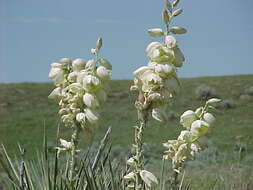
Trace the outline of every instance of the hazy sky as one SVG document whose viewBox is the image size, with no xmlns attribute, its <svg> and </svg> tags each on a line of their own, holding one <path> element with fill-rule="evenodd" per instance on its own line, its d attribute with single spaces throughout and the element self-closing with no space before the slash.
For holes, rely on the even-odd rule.
<svg viewBox="0 0 253 190">
<path fill-rule="evenodd" d="M 148 44 L 156 39 L 149 37 L 146 31 L 150 28 L 162 26 L 161 12 L 163 8 L 163 0 L 45 0 L 0 0 L 0 82 L 20 82 L 29 81 L 40 82 L 48 81 L 48 75 L 50 64 L 62 57 L 76 58 L 80 57 L 86 59 L 91 58 L 90 49 L 95 46 L 95 42 L 98 36 L 102 36 L 105 44 L 100 55 L 113 63 L 113 79 L 131 79 L 133 70 L 147 63 L 145 49 Z M 181 0 L 180 7 L 184 8 L 184 13 L 175 20 L 176 25 L 188 28 L 188 34 L 176 36 L 187 60 L 184 65 L 179 71 L 179 77 L 192 77 L 216 75 L 249 74 L 253 74 L 253 21 L 252 0 Z"/>
</svg>

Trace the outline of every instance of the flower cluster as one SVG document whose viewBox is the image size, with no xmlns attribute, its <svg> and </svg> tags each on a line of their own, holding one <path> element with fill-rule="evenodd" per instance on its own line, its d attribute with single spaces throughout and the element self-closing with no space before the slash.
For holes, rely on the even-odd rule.
<svg viewBox="0 0 253 190">
<path fill-rule="evenodd" d="M 141 103 L 144 105 L 152 105 L 152 115 L 155 119 L 160 121 L 164 120 L 163 106 L 169 102 L 171 97 L 177 93 L 179 89 L 179 82 L 176 73 L 177 67 L 181 67 L 184 60 L 184 56 L 178 46 L 175 38 L 170 35 L 166 35 L 164 43 L 158 42 L 154 42 L 150 43 L 146 49 L 146 52 L 149 59 L 150 60 L 147 66 L 143 66 L 138 69 L 134 72 L 135 77 L 134 84 L 131 88 L 131 90 L 138 90 L 143 95 L 143 99 Z M 154 28 L 151 33 L 153 34 L 157 32 Z"/>
<path fill-rule="evenodd" d="M 107 87 L 106 85 L 111 77 L 110 71 L 112 68 L 111 64 L 106 60 L 98 57 L 98 53 L 102 45 L 102 40 L 103 39 L 99 38 L 96 48 L 91 50 L 93 54 L 96 54 L 96 59 L 92 59 L 85 62 L 83 59 L 79 58 L 72 61 L 70 59 L 66 58 L 61 59 L 59 62 L 51 64 L 51 69 L 49 74 L 49 78 L 53 80 L 56 87 L 49 96 L 49 98 L 57 100 L 59 104 L 60 108 L 59 113 L 61 117 L 62 122 L 66 124 L 73 124 L 73 122 L 78 122 L 83 127 L 96 125 L 99 118 L 98 111 L 101 104 L 105 101 L 107 96 L 105 90 Z"/>
<path fill-rule="evenodd" d="M 181 125 L 186 129 L 182 131 L 176 140 L 170 140 L 162 145 L 169 149 L 165 152 L 164 159 L 172 159 L 173 170 L 179 173 L 183 163 L 186 159 L 190 159 L 194 157 L 194 155 L 205 147 L 206 142 L 206 136 L 210 130 L 216 118 L 210 113 L 207 111 L 211 108 L 212 110 L 212 104 L 216 103 L 221 100 L 214 98 L 207 101 L 204 107 L 197 108 L 195 111 L 189 110 L 185 112 L 181 115 L 180 120 Z"/>
</svg>

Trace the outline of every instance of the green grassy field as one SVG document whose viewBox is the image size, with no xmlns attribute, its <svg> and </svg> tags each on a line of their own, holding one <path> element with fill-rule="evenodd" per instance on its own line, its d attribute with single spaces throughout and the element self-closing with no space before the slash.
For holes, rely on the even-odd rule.
<svg viewBox="0 0 253 190">
<path fill-rule="evenodd" d="M 180 116 L 186 109 L 195 109 L 204 103 L 195 97 L 195 88 L 202 84 L 206 84 L 217 89 L 218 97 L 224 100 L 231 99 L 236 103 L 236 107 L 232 109 L 221 109 L 217 115 L 217 121 L 210 137 L 210 147 L 194 161 L 188 163 L 186 173 L 186 181 L 191 179 L 192 187 L 199 189 L 208 189 L 210 186 L 213 189 L 243 189 L 248 190 L 252 189 L 253 171 L 253 99 L 239 99 L 240 95 L 244 93 L 245 89 L 253 86 L 253 75 L 237 75 L 239 76 L 205 77 L 201 78 L 181 79 L 182 88 L 180 93 L 169 108 L 169 113 Z M 53 88 L 53 84 L 45 83 L 21 83 L 19 84 L 0 84 L 0 142 L 4 144 L 12 155 L 16 152 L 18 143 L 27 150 L 28 156 L 33 157 L 36 150 L 41 148 L 43 139 L 44 127 L 49 141 L 53 146 L 59 119 L 57 114 L 58 106 L 54 101 L 48 100 L 47 96 Z M 135 95 L 128 92 L 128 90 L 132 82 L 124 79 L 110 82 L 110 95 L 107 102 L 102 108 L 100 126 L 95 132 L 95 141 L 101 138 L 109 125 L 112 127 L 112 135 L 111 142 L 114 148 L 114 152 L 128 151 L 133 141 L 133 130 L 132 126 L 136 125 L 137 115 L 134 107 Z M 162 143 L 169 139 L 176 138 L 181 129 L 178 117 L 165 124 L 161 124 L 155 121 L 151 121 L 144 137 L 147 143 L 148 151 L 152 158 L 151 162 L 148 167 L 151 167 L 158 172 L 160 168 L 159 164 L 156 158 L 161 158 L 163 150 Z M 81 146 L 85 148 L 92 138 L 90 134 L 85 134 L 82 136 L 83 142 Z M 63 126 L 60 126 L 60 136 L 69 137 L 71 131 Z"/>
</svg>

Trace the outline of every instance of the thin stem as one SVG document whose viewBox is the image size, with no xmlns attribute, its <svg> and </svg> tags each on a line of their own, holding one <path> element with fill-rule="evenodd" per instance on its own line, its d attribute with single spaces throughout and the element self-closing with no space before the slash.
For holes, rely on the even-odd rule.
<svg viewBox="0 0 253 190">
<path fill-rule="evenodd" d="M 79 136 L 80 130 L 81 128 L 79 123 L 75 122 L 74 127 L 74 131 L 72 135 L 71 141 L 72 145 L 70 154 L 71 158 L 70 163 L 70 172 L 69 179 L 71 186 L 74 184 L 75 169 L 76 165 L 76 152 L 78 145 L 79 140 Z"/>
<path fill-rule="evenodd" d="M 148 116 L 148 109 L 144 109 L 146 110 L 138 110 L 138 121 L 139 119 L 140 126 L 137 127 L 135 131 L 135 136 L 136 154 L 135 156 L 136 160 L 136 165 L 135 172 L 138 173 L 142 170 L 143 170 L 143 150 L 143 139 L 142 139 L 145 128 L 146 128 Z M 137 175 L 136 179 L 135 183 L 136 182 L 135 186 L 136 190 L 140 189 L 142 185 L 142 183 L 139 175 Z"/>
</svg>

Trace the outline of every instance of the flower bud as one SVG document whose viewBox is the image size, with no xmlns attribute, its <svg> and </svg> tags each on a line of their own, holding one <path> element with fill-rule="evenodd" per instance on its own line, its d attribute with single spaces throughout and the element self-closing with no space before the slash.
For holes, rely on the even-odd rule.
<svg viewBox="0 0 253 190">
<path fill-rule="evenodd" d="M 189 110 L 187 111 L 186 111 L 182 114 L 180 118 L 180 122 L 183 126 L 184 127 L 188 129 L 190 128 L 192 123 L 196 120 L 197 120 L 197 116 L 196 116 L 195 112 L 191 111 L 193 110 Z"/>
<path fill-rule="evenodd" d="M 205 103 L 208 104 L 212 104 L 217 103 L 221 101 L 221 99 L 216 98 L 212 98 L 210 99 Z"/>
<path fill-rule="evenodd" d="M 183 12 L 183 9 L 178 9 L 174 11 L 172 15 L 174 17 L 178 16 L 179 15 Z"/>
<path fill-rule="evenodd" d="M 48 98 L 58 100 L 61 98 L 61 89 L 62 88 L 58 87 L 56 88 L 52 91 L 48 97 Z"/>
<path fill-rule="evenodd" d="M 99 66 L 97 69 L 97 71 L 96 71 L 99 78 L 101 78 L 103 80 L 109 80 L 111 76 L 110 72 L 103 66 Z"/>
<path fill-rule="evenodd" d="M 83 59 L 79 58 L 76 59 L 72 62 L 72 66 L 74 71 L 79 71 L 85 69 L 85 61 Z"/>
<path fill-rule="evenodd" d="M 99 37 L 96 44 L 97 49 L 98 49 L 99 51 L 102 46 L 102 39 L 103 38 Z"/>
<path fill-rule="evenodd" d="M 162 29 L 158 28 L 152 28 L 154 29 L 149 29 L 148 32 L 150 36 L 155 37 L 160 37 L 164 35 L 164 33 Z"/>
<path fill-rule="evenodd" d="M 89 51 L 91 51 L 91 53 L 95 55 L 96 53 L 97 55 L 97 49 L 93 48 Z"/>
<path fill-rule="evenodd" d="M 140 77 L 145 71 L 150 70 L 150 67 L 146 66 L 143 66 L 139 68 L 132 73 L 137 77 Z"/>
<path fill-rule="evenodd" d="M 85 109 L 85 115 L 88 121 L 92 124 L 96 124 L 98 120 L 98 113 L 96 113 L 96 112 L 89 109 Z"/>
<path fill-rule="evenodd" d="M 59 60 L 59 64 L 60 63 L 65 66 L 71 64 L 71 59 L 67 58 L 62 58 Z"/>
<path fill-rule="evenodd" d="M 181 27 L 178 27 L 174 26 L 176 27 L 171 27 L 170 32 L 172 32 L 174 34 L 184 34 L 188 31 L 186 29 Z"/>
<path fill-rule="evenodd" d="M 163 21 L 166 25 L 167 23 L 168 25 L 170 18 L 168 11 L 165 9 L 163 12 Z"/>
<path fill-rule="evenodd" d="M 83 96 L 83 101 L 85 105 L 91 108 L 94 108 L 99 106 L 99 104 L 96 98 L 93 94 L 87 93 L 86 92 Z"/>
</svg>

